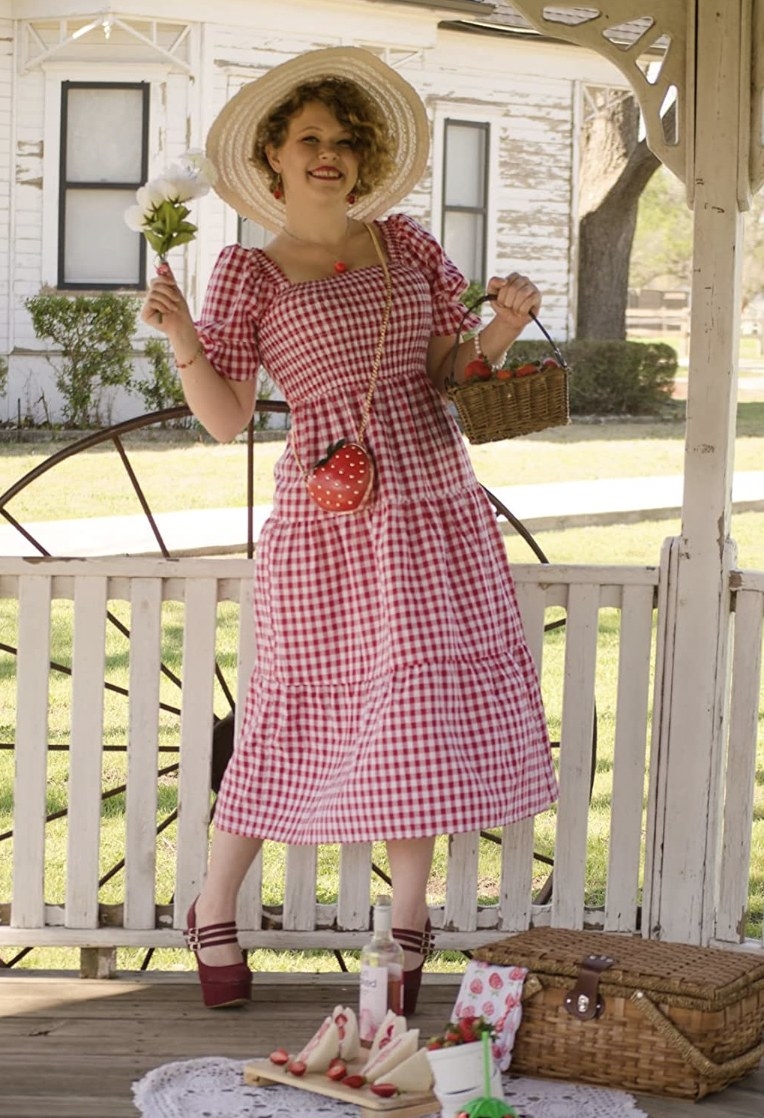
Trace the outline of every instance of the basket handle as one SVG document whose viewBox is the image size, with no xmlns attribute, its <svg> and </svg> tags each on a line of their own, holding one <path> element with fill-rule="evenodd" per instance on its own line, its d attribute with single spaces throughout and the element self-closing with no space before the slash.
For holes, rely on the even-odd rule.
<svg viewBox="0 0 764 1118">
<path fill-rule="evenodd" d="M 629 998 L 639 1009 L 658 1032 L 675 1047 L 693 1068 L 697 1072 L 709 1078 L 724 1078 L 742 1075 L 756 1067 L 764 1053 L 764 1042 L 745 1053 L 722 1062 L 714 1062 L 706 1056 L 693 1044 L 681 1032 L 642 991 L 637 991 Z"/>
<path fill-rule="evenodd" d="M 456 357 L 462 331 L 468 316 L 474 312 L 483 303 L 496 300 L 496 294 L 486 294 L 473 301 L 465 310 L 459 325 L 451 352 L 451 359 L 449 373 L 445 383 L 447 389 L 455 386 Z M 556 359 L 561 367 L 568 370 L 568 365 L 561 351 L 547 330 L 534 313 L 530 311 L 530 316 L 544 336 L 548 342 Z"/>
</svg>

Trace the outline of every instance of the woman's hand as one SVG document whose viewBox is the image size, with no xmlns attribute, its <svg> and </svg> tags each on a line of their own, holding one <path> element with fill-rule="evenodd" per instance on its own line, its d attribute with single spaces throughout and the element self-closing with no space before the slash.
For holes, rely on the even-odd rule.
<svg viewBox="0 0 764 1118">
<path fill-rule="evenodd" d="M 517 334 L 531 321 L 531 315 L 537 315 L 541 305 L 541 293 L 534 283 L 526 276 L 513 272 L 506 278 L 492 277 L 487 286 L 487 293 L 496 297 L 491 303 L 496 316 Z"/>
<path fill-rule="evenodd" d="M 506 278 L 492 277 L 487 286 L 487 294 L 495 297 L 491 302 L 495 317 L 477 335 L 478 351 L 492 367 L 500 368 L 508 350 L 534 315 L 538 314 L 541 304 L 541 292 L 527 277 L 518 273 L 513 273 Z M 476 357 L 476 341 L 472 339 L 459 343 L 455 362 L 452 351 L 457 339 L 434 336 L 430 341 L 428 353 L 428 375 L 438 390 L 443 392 L 452 369 L 456 383 L 463 383 L 466 366 Z"/>
<path fill-rule="evenodd" d="M 171 337 L 186 330 L 190 324 L 193 328 L 192 318 L 186 301 L 179 289 L 169 265 L 162 262 L 157 269 L 157 274 L 151 282 L 140 312 L 140 317 L 142 321 Z"/>
</svg>

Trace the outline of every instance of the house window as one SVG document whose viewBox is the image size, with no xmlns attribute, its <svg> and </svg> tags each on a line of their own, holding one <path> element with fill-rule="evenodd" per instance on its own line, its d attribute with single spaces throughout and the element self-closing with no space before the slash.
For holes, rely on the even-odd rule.
<svg viewBox="0 0 764 1118">
<path fill-rule="evenodd" d="M 482 284 L 485 280 L 488 191 L 489 124 L 446 119 L 444 123 L 444 166 L 443 173 L 442 244 L 447 254 L 457 265 L 469 281 L 476 281 Z"/>
<path fill-rule="evenodd" d="M 146 262 L 145 237 L 130 230 L 124 222 L 124 212 L 134 201 L 135 192 L 147 179 L 149 86 L 145 83 L 115 83 L 63 82 L 62 91 L 59 222 L 58 287 L 63 288 L 140 288 L 145 286 Z"/>
</svg>

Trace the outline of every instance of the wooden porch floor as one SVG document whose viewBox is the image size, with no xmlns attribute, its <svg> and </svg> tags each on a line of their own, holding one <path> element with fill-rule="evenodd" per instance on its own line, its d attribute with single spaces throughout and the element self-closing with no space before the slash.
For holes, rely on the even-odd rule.
<svg viewBox="0 0 764 1118">
<path fill-rule="evenodd" d="M 145 975 L 139 979 L 83 980 L 67 976 L 9 975 L 0 976 L 0 1113 L 6 1118 L 137 1118 L 131 1099 L 131 1084 L 153 1067 L 175 1060 L 214 1055 L 242 1058 L 265 1054 L 284 1038 L 291 1049 L 305 1043 L 327 1011 L 338 1002 L 355 1003 L 357 986 L 344 975 L 268 975 L 256 981 L 253 1005 L 243 1010 L 212 1014 L 201 1006 L 198 990 L 188 975 Z M 764 1064 L 755 1075 L 699 1103 L 641 1096 L 638 1105 L 652 1118 L 745 1118 L 760 1118 L 764 1111 Z M 415 1022 L 425 1036 L 437 1031 L 450 1014 L 456 991 L 456 977 L 428 975 Z"/>
</svg>

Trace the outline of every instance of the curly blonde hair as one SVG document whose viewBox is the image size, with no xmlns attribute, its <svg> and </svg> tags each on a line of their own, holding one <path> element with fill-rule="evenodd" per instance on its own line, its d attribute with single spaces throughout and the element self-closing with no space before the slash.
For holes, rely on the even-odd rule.
<svg viewBox="0 0 764 1118">
<path fill-rule="evenodd" d="M 290 121 L 307 103 L 320 102 L 331 111 L 342 126 L 352 133 L 355 150 L 359 158 L 358 180 L 353 189 L 358 198 L 369 193 L 382 183 L 394 168 L 393 144 L 385 117 L 376 102 L 352 80 L 336 77 L 327 77 L 299 84 L 258 124 L 251 161 L 267 179 L 271 190 L 277 187 L 279 178 L 270 165 L 267 155 L 268 145 L 279 148 L 285 143 Z"/>
</svg>

